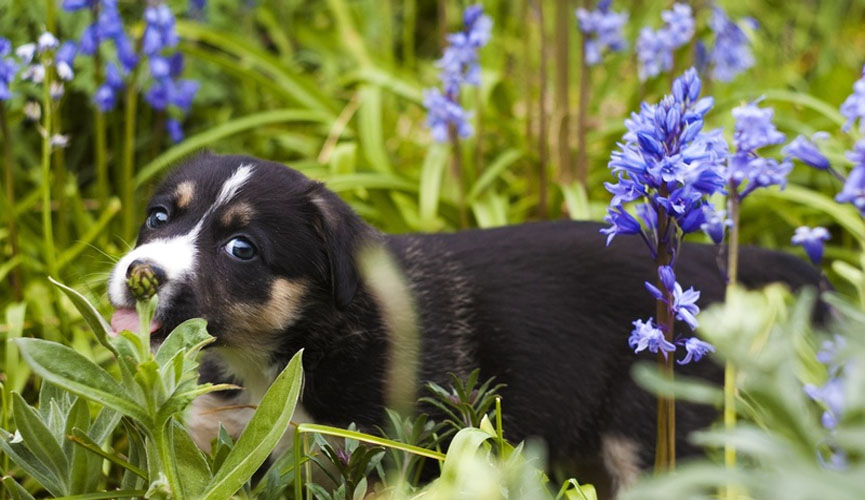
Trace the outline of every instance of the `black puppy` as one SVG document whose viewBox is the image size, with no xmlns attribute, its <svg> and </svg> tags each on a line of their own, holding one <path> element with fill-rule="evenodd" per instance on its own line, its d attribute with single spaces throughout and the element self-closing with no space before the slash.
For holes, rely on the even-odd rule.
<svg viewBox="0 0 865 500">
<path fill-rule="evenodd" d="M 382 423 L 391 335 L 377 300 L 359 274 L 356 257 L 361 246 L 381 243 L 401 267 L 418 317 L 420 337 L 418 380 L 444 382 L 449 371 L 465 376 L 474 369 L 507 385 L 503 392 L 506 437 L 518 441 L 533 435 L 545 439 L 553 460 L 579 467 L 607 470 L 615 485 L 627 485 L 652 461 L 655 429 L 656 399 L 635 386 L 628 372 L 636 358 L 627 343 L 633 320 L 654 315 L 655 303 L 642 284 L 657 274 L 639 238 L 619 237 L 608 249 L 596 223 L 562 221 L 447 234 L 390 236 L 381 234 L 363 222 L 343 201 L 320 184 L 285 166 L 249 157 L 204 154 L 192 158 L 167 177 L 152 199 L 135 249 L 118 262 L 110 278 L 109 296 L 116 309 L 113 327 L 137 329 L 133 295 L 124 282 L 128 272 L 146 265 L 161 278 L 153 337 L 160 339 L 186 318 L 204 317 L 217 341 L 209 352 L 209 363 L 245 390 L 225 397 L 210 395 L 197 400 L 188 423 L 199 445 L 207 449 L 220 421 L 233 433 L 239 433 L 253 411 L 236 405 L 256 404 L 292 355 L 304 347 L 305 389 L 295 419 L 343 426 L 353 421 L 366 430 Z M 819 284 L 819 272 L 795 257 L 776 252 L 748 248 L 741 255 L 740 276 L 747 287 L 781 280 L 794 288 Z M 715 263 L 716 248 L 685 244 L 677 270 L 680 283 L 702 290 L 701 307 L 723 298 L 725 282 Z M 682 437 L 688 430 L 711 423 L 713 412 L 681 404 L 677 418 Z M 679 439 L 679 450 L 690 453 L 687 442 Z M 218 411 L 231 403 L 235 410 Z"/>
</svg>

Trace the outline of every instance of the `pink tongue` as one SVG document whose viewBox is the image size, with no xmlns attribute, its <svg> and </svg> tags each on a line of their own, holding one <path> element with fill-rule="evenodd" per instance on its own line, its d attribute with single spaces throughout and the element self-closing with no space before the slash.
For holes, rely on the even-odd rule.
<svg viewBox="0 0 865 500">
<path fill-rule="evenodd" d="M 140 327 L 140 319 L 135 309 L 123 308 L 121 309 L 117 309 L 112 316 L 110 322 L 113 332 L 109 332 L 114 336 L 118 335 L 120 331 L 128 330 L 137 333 Z M 150 330 L 151 333 L 160 328 L 160 323 L 155 319 L 151 321 Z"/>
</svg>

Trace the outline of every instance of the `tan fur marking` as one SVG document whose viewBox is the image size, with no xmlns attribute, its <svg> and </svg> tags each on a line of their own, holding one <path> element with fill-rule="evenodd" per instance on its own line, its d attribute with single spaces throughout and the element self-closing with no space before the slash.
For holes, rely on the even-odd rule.
<svg viewBox="0 0 865 500">
<path fill-rule="evenodd" d="M 191 181 L 184 181 L 179 184 L 175 190 L 176 203 L 178 208 L 184 208 L 189 205 L 194 197 L 195 191 L 195 184 Z"/>
<path fill-rule="evenodd" d="M 627 489 L 635 483 L 641 472 L 639 464 L 638 446 L 636 442 L 621 436 L 605 435 L 602 439 L 602 447 L 601 454 L 604 465 L 612 479 L 614 492 L 618 495 L 623 489 Z"/>
<path fill-rule="evenodd" d="M 231 306 L 230 316 L 233 320 L 232 324 L 238 328 L 238 332 L 243 338 L 238 340 L 243 342 L 266 343 L 270 340 L 267 334 L 285 329 L 299 318 L 303 298 L 307 290 L 307 284 L 303 281 L 293 281 L 283 278 L 278 278 L 273 281 L 269 295 L 269 300 L 263 304 L 238 303 Z"/>
<path fill-rule="evenodd" d="M 229 226 L 236 222 L 241 225 L 246 225 L 251 221 L 255 214 L 254 210 L 251 205 L 245 202 L 237 202 L 228 207 L 222 216 L 221 221 L 225 226 Z"/>
</svg>

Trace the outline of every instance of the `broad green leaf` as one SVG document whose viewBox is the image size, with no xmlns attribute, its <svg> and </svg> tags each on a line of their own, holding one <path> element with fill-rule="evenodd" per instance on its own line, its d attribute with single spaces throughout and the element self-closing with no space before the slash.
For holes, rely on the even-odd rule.
<svg viewBox="0 0 865 500">
<path fill-rule="evenodd" d="M 13 400 L 12 409 L 15 423 L 24 443 L 38 460 L 52 471 L 53 475 L 58 478 L 64 490 L 69 487 L 66 480 L 69 465 L 65 454 L 62 448 L 51 431 L 41 418 L 40 414 L 28 404 L 16 391 L 12 394 Z"/>
<path fill-rule="evenodd" d="M 723 392 L 720 388 L 703 380 L 679 375 L 673 378 L 663 372 L 653 363 L 636 363 L 632 369 L 632 377 L 638 384 L 654 393 L 669 397 L 674 396 L 678 399 L 720 407 L 723 401 Z"/>
<path fill-rule="evenodd" d="M 503 152 L 490 164 L 485 167 L 481 175 L 471 188 L 468 194 L 468 200 L 473 201 L 480 195 L 513 164 L 524 156 L 522 151 L 515 149 L 508 149 Z"/>
<path fill-rule="evenodd" d="M 45 379 L 75 394 L 99 403 L 145 423 L 150 419 L 140 405 L 128 397 L 125 390 L 105 370 L 72 349 L 57 343 L 35 338 L 23 338 L 15 340 L 22 355 L 36 373 Z"/>
<path fill-rule="evenodd" d="M 104 458 L 146 480 L 146 471 L 128 462 L 117 456 L 111 454 L 103 450 L 101 446 L 88 436 L 84 431 L 79 428 L 73 428 L 68 438 L 76 447 L 79 447 L 94 455 Z M 98 476 L 99 470 L 96 471 Z"/>
<path fill-rule="evenodd" d="M 155 358 L 160 367 L 165 365 L 175 354 L 182 349 L 187 349 L 209 339 L 216 340 L 206 332 L 206 321 L 202 319 L 191 319 L 183 322 L 174 329 L 160 346 L 156 354 Z"/>
<path fill-rule="evenodd" d="M 481 429 L 471 427 L 467 427 L 459 431 L 454 437 L 450 445 L 442 467 L 441 478 L 446 481 L 457 476 L 460 462 L 464 456 L 474 454 L 482 446 L 484 442 L 494 437 Z"/>
<path fill-rule="evenodd" d="M 374 170 L 381 172 L 391 172 L 392 170 L 385 147 L 381 108 L 382 108 L 381 89 L 366 84 L 360 91 L 360 104 L 357 117 L 358 121 L 357 130 L 362 150 L 367 160 Z"/>
<path fill-rule="evenodd" d="M 109 333 L 112 329 L 91 303 L 81 294 L 75 290 L 49 277 L 49 281 L 61 290 L 71 301 L 95 335 L 100 344 L 107 348 L 117 357 L 120 357 L 116 349 L 109 340 Z"/>
<path fill-rule="evenodd" d="M 17 349 L 12 346 L 10 340 L 22 337 L 27 302 L 21 302 L 8 305 L 5 310 L 5 319 L 8 329 L 6 334 L 5 365 L 6 379 L 4 383 L 4 390 L 7 396 L 12 391 L 21 391 L 24 387 L 26 383 L 29 370 L 26 364 L 19 362 L 19 354 Z"/>
<path fill-rule="evenodd" d="M 6 476 L 1 479 L 6 490 L 10 495 L 13 500 L 35 500 L 33 496 L 24 488 L 11 476 Z"/>
<path fill-rule="evenodd" d="M 118 498 L 131 498 L 144 497 L 147 491 L 143 490 L 131 490 L 126 489 L 122 490 L 116 490 L 105 492 L 98 492 L 76 495 L 55 498 L 54 500 L 108 500 Z"/>
<path fill-rule="evenodd" d="M 288 428 L 303 383 L 302 358 L 302 351 L 298 351 L 269 388 L 252 418 L 220 468 L 215 474 L 202 498 L 211 500 L 227 498 L 236 492 L 252 475 L 268 457 Z"/>
<path fill-rule="evenodd" d="M 837 203 L 830 197 L 806 188 L 794 185 L 789 185 L 783 190 L 763 190 L 755 193 L 755 200 L 761 200 L 765 197 L 770 199 L 768 203 L 764 202 L 769 208 L 773 207 L 771 198 L 787 200 L 822 211 L 831 217 L 853 235 L 858 241 L 861 247 L 865 249 L 865 222 L 857 210 L 850 205 Z"/>
<path fill-rule="evenodd" d="M 419 197 L 419 213 L 421 221 L 426 228 L 432 228 L 437 214 L 439 201 L 441 194 L 441 188 L 442 176 L 449 157 L 447 148 L 441 145 L 437 144 L 429 148 L 421 168 L 421 173 Z"/>
<path fill-rule="evenodd" d="M 184 427 L 177 423 L 172 423 L 173 441 L 178 472 L 185 497 L 192 499 L 200 498 L 212 478 L 212 473 L 204 456 L 201 451 L 193 441 Z"/>
<path fill-rule="evenodd" d="M 70 459 L 69 475 L 68 480 L 70 485 L 69 489 L 72 494 L 90 492 L 97 487 L 100 478 L 99 469 L 94 463 L 101 466 L 102 460 L 85 449 L 74 445 L 74 442 L 67 438 L 63 442 L 64 452 Z M 71 436 L 75 428 L 86 429 L 90 427 L 90 415 L 88 406 L 84 398 L 78 398 L 68 414 L 64 436 Z"/>
</svg>

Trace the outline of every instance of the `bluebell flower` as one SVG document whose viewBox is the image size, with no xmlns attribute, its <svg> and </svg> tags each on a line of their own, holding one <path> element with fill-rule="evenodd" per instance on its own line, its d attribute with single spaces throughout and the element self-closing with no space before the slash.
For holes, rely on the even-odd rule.
<svg viewBox="0 0 865 500">
<path fill-rule="evenodd" d="M 42 33 L 39 37 L 37 42 L 38 52 L 42 53 L 46 51 L 55 49 L 59 46 L 59 42 L 55 36 L 51 33 L 46 31 Z"/>
<path fill-rule="evenodd" d="M 636 320 L 632 322 L 634 328 L 629 338 L 629 346 L 637 353 L 646 350 L 653 353 L 661 352 L 666 359 L 668 352 L 675 352 L 676 346 L 672 343 L 666 340 L 663 332 L 654 325 L 651 317 L 648 321 Z"/>
<path fill-rule="evenodd" d="M 21 63 L 25 65 L 30 64 L 33 59 L 36 52 L 37 47 L 35 43 L 28 43 L 22 45 L 15 49 L 15 55 L 20 59 Z"/>
<path fill-rule="evenodd" d="M 640 234 L 642 229 L 640 222 L 631 215 L 625 211 L 623 207 L 619 205 L 620 206 L 608 208 L 608 213 L 603 220 L 612 226 L 600 229 L 600 232 L 607 235 L 606 243 L 608 247 L 616 235 Z"/>
<path fill-rule="evenodd" d="M 832 429 L 836 428 L 844 408 L 844 379 L 841 377 L 832 377 L 822 387 L 811 384 L 804 385 L 804 392 L 813 400 L 823 405 L 824 409 L 821 419 L 822 425 L 827 429 Z"/>
<path fill-rule="evenodd" d="M 74 76 L 74 61 L 77 54 L 77 46 L 75 42 L 71 41 L 66 41 L 60 46 L 55 55 L 55 65 L 58 76 L 63 80 L 70 81 Z"/>
<path fill-rule="evenodd" d="M 787 138 L 784 134 L 778 131 L 772 121 L 774 110 L 770 108 L 760 108 L 756 101 L 745 105 L 734 108 L 732 112 L 735 121 L 734 143 L 739 152 L 746 151 L 754 151 L 763 147 L 782 143 Z"/>
<path fill-rule="evenodd" d="M 146 25 L 142 40 L 142 51 L 149 56 L 155 55 L 165 48 L 176 46 L 179 40 L 175 30 L 175 19 L 173 14 L 168 6 L 164 4 L 160 4 L 145 9 L 144 17 L 146 22 Z"/>
<path fill-rule="evenodd" d="M 677 361 L 678 364 L 683 365 L 693 362 L 697 362 L 708 354 L 716 352 L 713 345 L 707 342 L 701 340 L 696 337 L 691 337 L 683 341 L 683 344 L 686 350 L 686 356 L 682 359 Z"/>
<path fill-rule="evenodd" d="M 609 205 L 615 206 L 633 201 L 645 195 L 646 193 L 642 185 L 629 179 L 623 178 L 620 174 L 619 182 L 615 184 L 607 182 L 604 183 L 605 189 L 614 195 Z"/>
<path fill-rule="evenodd" d="M 173 143 L 177 143 L 183 141 L 184 135 L 181 124 L 178 120 L 171 118 L 166 121 L 166 128 Z"/>
<path fill-rule="evenodd" d="M 828 170 L 831 166 L 827 157 L 823 155 L 815 143 L 809 140 L 800 134 L 791 142 L 782 149 L 782 153 L 793 157 L 812 167 L 822 170 Z M 812 136 L 812 140 L 824 139 L 829 135 L 824 132 L 817 132 Z"/>
<path fill-rule="evenodd" d="M 801 226 L 796 229 L 794 235 L 790 242 L 795 245 L 801 245 L 805 250 L 812 262 L 816 264 L 820 263 L 822 259 L 824 248 L 824 242 L 830 239 L 830 234 L 824 227 L 816 227 L 812 228 L 805 226 Z"/>
<path fill-rule="evenodd" d="M 682 286 L 677 281 L 672 292 L 673 302 L 671 308 L 676 315 L 676 318 L 684 322 L 693 330 L 697 329 L 698 323 L 696 317 L 699 312 L 699 308 L 696 303 L 700 296 L 700 292 L 691 287 L 687 290 L 683 290 Z"/>
<path fill-rule="evenodd" d="M 424 93 L 424 106 L 428 109 L 427 124 L 431 130 L 434 139 L 438 142 L 447 142 L 449 139 L 449 126 L 454 126 L 460 138 L 465 138 L 471 135 L 472 129 L 469 123 L 467 114 L 463 108 L 443 95 L 439 89 L 432 89 L 427 89 Z"/>
<path fill-rule="evenodd" d="M 434 140 L 446 143 L 449 139 L 449 128 L 453 126 L 458 136 L 464 138 L 471 135 L 472 129 L 468 122 L 468 115 L 459 104 L 459 94 L 461 86 L 465 84 L 477 86 L 481 83 L 480 79 L 481 75 L 477 52 L 479 48 L 487 44 L 491 36 L 492 20 L 484 14 L 481 5 L 473 5 L 465 9 L 463 17 L 465 31 L 447 35 L 448 44 L 441 59 L 436 63 L 440 70 L 440 78 L 442 82 L 444 93 L 436 89 L 428 89 L 424 91 L 424 106 L 428 109 L 427 124 L 431 129 Z"/>
<path fill-rule="evenodd" d="M 118 60 L 126 71 L 132 71 L 137 66 L 139 58 L 137 53 L 135 51 L 132 43 L 125 33 L 122 33 L 113 39 L 116 49 Z"/>
<path fill-rule="evenodd" d="M 11 43 L 7 39 L 0 37 L 0 101 L 9 99 L 13 96 L 9 88 L 18 70 L 18 64 L 9 56 L 11 52 Z"/>
<path fill-rule="evenodd" d="M 611 0 L 606 0 L 599 3 L 595 10 L 589 11 L 583 8 L 578 8 L 576 12 L 580 31 L 585 35 L 585 60 L 587 65 L 595 65 L 601 62 L 604 51 L 610 51 L 615 52 L 625 50 L 628 46 L 621 32 L 628 18 L 627 12 L 615 12 L 610 10 Z"/>
<path fill-rule="evenodd" d="M 671 70 L 673 65 L 673 55 L 668 38 L 663 31 L 655 31 L 647 27 L 641 29 L 636 44 L 636 50 L 638 61 L 638 75 L 641 81 L 657 76 L 662 72 L 666 72 Z"/>
<path fill-rule="evenodd" d="M 725 235 L 726 228 L 732 226 L 732 221 L 726 217 L 726 211 L 717 211 L 704 208 L 705 221 L 702 223 L 700 228 L 707 234 L 716 245 L 722 243 Z"/>
<path fill-rule="evenodd" d="M 97 0 L 63 0 L 61 4 L 61 8 L 65 11 L 69 12 L 83 9 L 87 9 L 92 8 Z"/>
<path fill-rule="evenodd" d="M 853 84 L 853 93 L 845 99 L 840 108 L 840 112 L 847 120 L 843 128 L 844 132 L 849 132 L 857 120 L 860 120 L 860 131 L 865 132 L 865 120 L 861 120 L 865 117 L 865 68 L 863 68 L 863 76 Z"/>
<path fill-rule="evenodd" d="M 711 52 L 708 56 L 708 61 L 712 67 L 712 76 L 719 81 L 727 82 L 754 65 L 754 58 L 751 50 L 749 38 L 739 25 L 731 20 L 721 7 L 715 6 L 709 26 L 715 34 L 715 42 Z"/>
<path fill-rule="evenodd" d="M 675 49 L 685 45 L 693 38 L 695 31 L 695 22 L 691 8 L 688 4 L 676 3 L 671 10 L 663 11 L 661 15 L 666 24 L 663 30 L 671 48 Z"/>
<path fill-rule="evenodd" d="M 671 266 L 666 265 L 658 267 L 658 272 L 659 280 L 664 288 L 671 293 L 675 290 L 676 280 L 675 274 Z M 643 284 L 649 293 L 658 300 L 665 302 L 664 294 L 660 289 L 650 282 L 647 281 Z"/>
</svg>

